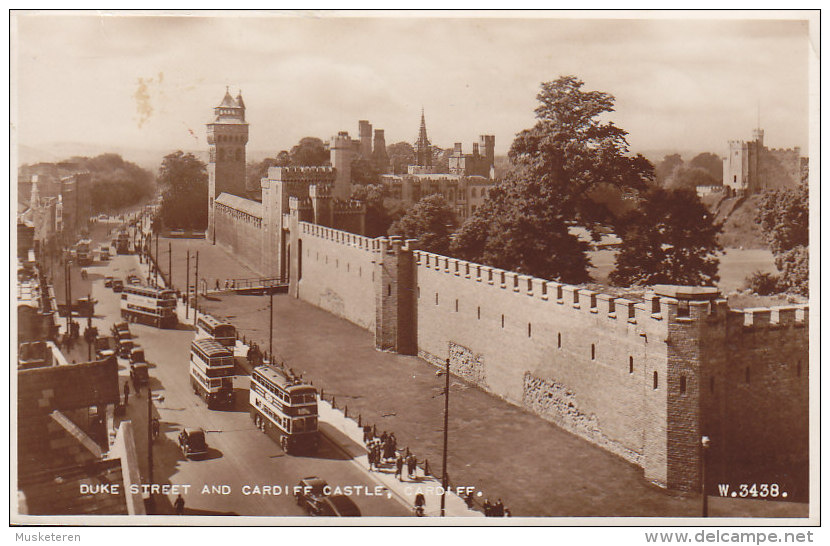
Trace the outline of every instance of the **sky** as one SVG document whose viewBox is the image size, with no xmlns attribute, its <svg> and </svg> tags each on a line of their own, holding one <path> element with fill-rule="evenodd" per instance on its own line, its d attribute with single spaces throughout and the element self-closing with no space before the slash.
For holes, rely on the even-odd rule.
<svg viewBox="0 0 830 546">
<path fill-rule="evenodd" d="M 12 20 L 12 78 L 13 134 L 21 145 L 44 148 L 67 142 L 124 148 L 206 150 L 205 127 L 229 85 L 232 93 L 242 92 L 250 125 L 249 150 L 277 151 L 290 148 L 306 135 L 326 139 L 345 129 L 355 138 L 360 118 L 385 131 L 387 143 L 415 140 L 423 107 L 431 142 L 444 148 L 461 141 L 467 153 L 480 134 L 495 134 L 497 155 L 506 153 L 516 133 L 532 126 L 540 83 L 571 74 L 585 81 L 584 89 L 608 92 L 616 98 L 616 111 L 607 116 L 626 131 L 633 152 L 672 149 L 725 153 L 728 139 L 750 139 L 759 116 L 769 147 L 808 147 L 808 60 L 812 54 L 807 20 L 752 20 L 729 18 L 726 12 L 693 15 L 722 19 L 683 19 L 683 13 L 671 12 L 650 20 L 637 13 L 612 14 L 528 13 L 449 17 L 447 12 L 419 17 L 338 17 L 315 14 L 268 14 L 255 12 L 164 16 L 84 13 L 17 13 Z"/>
</svg>

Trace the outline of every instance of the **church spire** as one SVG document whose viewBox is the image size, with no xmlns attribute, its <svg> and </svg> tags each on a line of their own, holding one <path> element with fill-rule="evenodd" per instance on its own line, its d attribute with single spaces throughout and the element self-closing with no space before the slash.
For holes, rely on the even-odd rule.
<svg viewBox="0 0 830 546">
<path fill-rule="evenodd" d="M 419 166 L 432 166 L 432 154 L 431 145 L 427 135 L 424 112 L 423 106 L 422 111 L 421 120 L 418 138 L 416 142 L 416 164 Z"/>
</svg>

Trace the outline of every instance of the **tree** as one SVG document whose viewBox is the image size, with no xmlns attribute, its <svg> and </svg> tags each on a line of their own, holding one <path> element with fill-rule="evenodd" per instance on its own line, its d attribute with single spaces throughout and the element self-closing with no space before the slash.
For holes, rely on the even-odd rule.
<svg viewBox="0 0 830 546">
<path fill-rule="evenodd" d="M 387 154 L 389 158 L 389 163 L 392 173 L 397 174 L 406 174 L 408 166 L 414 164 L 416 159 L 416 154 L 413 146 L 407 142 L 397 142 L 387 146 Z"/>
<path fill-rule="evenodd" d="M 624 130 L 599 118 L 613 110 L 614 96 L 596 91 L 582 91 L 583 82 L 572 76 L 565 76 L 553 81 L 542 83 L 534 127 L 520 132 L 512 144 L 508 155 L 515 168 L 498 187 L 490 191 L 488 201 L 461 227 L 452 249 L 460 256 L 489 265 L 568 283 L 579 283 L 589 280 L 588 246 L 567 231 L 570 224 L 586 225 L 596 236 L 605 224 L 617 225 L 617 214 L 623 214 L 627 207 L 620 206 L 622 195 L 643 191 L 653 178 L 653 166 L 641 155 L 629 156 Z"/>
<path fill-rule="evenodd" d="M 674 175 L 675 170 L 682 166 L 684 163 L 680 154 L 672 154 L 664 156 L 663 160 L 658 163 L 655 168 L 655 178 L 658 184 L 665 185 L 669 179 Z"/>
<path fill-rule="evenodd" d="M 689 166 L 693 168 L 700 168 L 707 172 L 718 184 L 722 183 L 723 175 L 723 161 L 719 155 L 711 153 L 705 152 L 697 155 L 689 162 Z"/>
<path fill-rule="evenodd" d="M 330 155 L 324 143 L 321 139 L 314 137 L 303 137 L 297 145 L 292 148 L 290 152 L 290 162 L 292 166 L 321 166 L 329 163 Z"/>
<path fill-rule="evenodd" d="M 621 223 L 622 246 L 616 260 L 616 266 L 609 276 L 609 280 L 614 284 L 623 286 L 663 284 L 710 285 L 717 282 L 719 261 L 717 254 L 722 249 L 717 240 L 721 225 L 701 202 L 695 192 L 687 190 L 672 191 L 661 188 L 654 188 L 644 194 L 639 207 L 624 218 Z"/>
<path fill-rule="evenodd" d="M 276 157 L 272 157 L 266 158 L 259 162 L 248 164 L 246 171 L 246 189 L 250 191 L 255 191 L 261 189 L 261 179 L 267 176 L 269 167 L 284 167 L 290 165 L 290 157 L 288 151 L 280 151 Z"/>
<path fill-rule="evenodd" d="M 162 188 L 161 218 L 167 228 L 194 229 L 205 229 L 207 225 L 208 187 L 208 177 L 205 164 L 190 153 L 185 154 L 181 150 L 165 156 L 159 171 L 158 182 Z"/>
<path fill-rule="evenodd" d="M 586 254 L 589 245 L 568 232 L 567 218 L 559 208 L 550 205 L 554 197 L 547 192 L 551 191 L 537 180 L 512 173 L 506 180 L 490 190 L 487 201 L 464 224 L 454 238 L 450 253 L 464 259 L 547 279 L 576 284 L 588 281 L 590 262 Z"/>
<path fill-rule="evenodd" d="M 766 192 L 763 196 L 756 214 L 756 223 L 760 224 L 762 231 L 776 257 L 776 267 L 781 272 L 780 287 L 785 290 L 805 295 L 809 294 L 809 195 L 807 183 L 803 182 L 793 189 L 782 189 Z"/>
<path fill-rule="evenodd" d="M 351 182 L 355 185 L 372 185 L 380 183 L 380 173 L 374 163 L 369 159 L 358 157 L 352 161 L 351 168 Z"/>
<path fill-rule="evenodd" d="M 720 177 L 716 179 L 704 168 L 684 164 L 677 167 L 669 178 L 664 181 L 663 187 L 669 189 L 684 189 L 692 191 L 696 191 L 696 187 L 702 185 L 708 186 L 720 184 Z"/>
<path fill-rule="evenodd" d="M 351 199 L 363 202 L 367 207 L 365 224 L 366 230 L 365 235 L 372 238 L 386 235 L 392 223 L 404 214 L 398 207 L 387 207 L 388 193 L 386 187 L 380 184 L 372 184 L 368 185 L 357 185 L 353 186 Z"/>
<path fill-rule="evenodd" d="M 590 192 L 600 184 L 609 184 L 625 191 L 644 191 L 653 177 L 653 165 L 641 155 L 628 156 L 627 132 L 610 122 L 600 121 L 602 116 L 613 111 L 614 96 L 603 92 L 582 90 L 584 83 L 574 76 L 563 76 L 554 81 L 542 83 L 542 91 L 537 95 L 540 105 L 535 109 L 537 120 L 535 127 L 520 132 L 512 144 L 508 154 L 512 162 L 526 170 L 525 176 L 538 180 L 554 200 L 549 204 L 560 207 L 574 220 L 592 229 L 602 223 L 614 223 L 614 218 L 606 207 L 600 206 L 589 197 Z"/>
<path fill-rule="evenodd" d="M 440 194 L 433 194 L 423 198 L 389 228 L 389 235 L 399 235 L 409 239 L 419 239 L 419 249 L 439 254 L 449 254 L 450 238 L 456 226 L 456 215 Z"/>
</svg>

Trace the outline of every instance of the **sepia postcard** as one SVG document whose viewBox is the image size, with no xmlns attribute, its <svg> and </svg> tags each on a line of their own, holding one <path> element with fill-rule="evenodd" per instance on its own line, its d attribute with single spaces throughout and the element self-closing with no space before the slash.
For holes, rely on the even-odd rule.
<svg viewBox="0 0 830 546">
<path fill-rule="evenodd" d="M 11 216 L 16 218 L 12 321 L 10 519 L 23 540 L 71 540 L 78 528 L 49 539 L 36 526 L 294 526 L 733 525 L 792 527 L 769 541 L 798 541 L 798 528 L 819 524 L 818 237 L 819 16 L 817 11 L 420 11 L 20 11 L 10 11 Z"/>
</svg>

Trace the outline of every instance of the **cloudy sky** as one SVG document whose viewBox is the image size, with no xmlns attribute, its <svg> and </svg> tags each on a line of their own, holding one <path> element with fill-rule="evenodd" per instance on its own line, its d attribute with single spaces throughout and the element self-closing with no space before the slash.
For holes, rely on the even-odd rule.
<svg viewBox="0 0 830 546">
<path fill-rule="evenodd" d="M 21 15 L 13 21 L 12 101 L 16 104 L 17 138 L 22 145 L 41 147 L 63 142 L 165 150 L 206 148 L 205 126 L 228 85 L 234 94 L 241 88 L 250 124 L 249 149 L 275 151 L 289 148 L 305 135 L 327 138 L 343 129 L 355 136 L 359 118 L 386 130 L 387 143 L 416 139 L 421 107 L 425 109 L 430 139 L 443 148 L 462 141 L 467 152 L 478 134 L 496 134 L 497 153 L 505 153 L 516 132 L 532 126 L 539 83 L 572 73 L 585 81 L 586 89 L 606 91 L 617 98 L 613 121 L 628 132 L 633 151 L 672 149 L 723 152 L 728 139 L 749 139 L 759 111 L 771 147 L 808 147 L 808 60 L 812 52 L 806 20 L 684 20 L 679 12 L 662 15 L 671 19 L 598 18 L 584 19 L 561 13 L 546 17 L 488 18 L 404 17 L 321 17 L 309 14 L 286 17 L 254 13 L 188 16 L 93 16 L 88 12 L 78 15 Z"/>
</svg>

